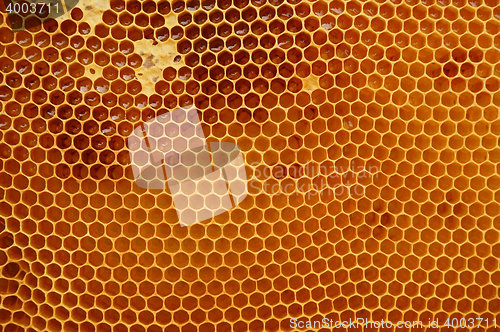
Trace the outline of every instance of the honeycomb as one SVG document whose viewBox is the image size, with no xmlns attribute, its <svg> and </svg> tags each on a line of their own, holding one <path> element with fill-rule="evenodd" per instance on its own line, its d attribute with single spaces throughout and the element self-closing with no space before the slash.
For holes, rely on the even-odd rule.
<svg viewBox="0 0 500 332">
<path fill-rule="evenodd" d="M 499 238 L 500 224 L 500 123 L 498 112 L 500 105 L 500 6 L 498 0 L 413 0 L 373 1 L 241 0 L 139 1 L 105 0 L 80 3 L 65 16 L 57 19 L 7 13 L 3 3 L 0 19 L 0 331 L 170 332 L 211 331 L 292 331 L 291 318 L 304 322 L 326 318 L 336 321 L 363 318 L 374 321 L 423 321 L 424 328 L 404 330 L 423 331 L 428 321 L 437 320 L 442 331 L 461 330 L 443 325 L 446 320 L 477 320 L 475 331 L 498 331 L 500 304 Z M 138 125 L 182 107 L 196 108 L 207 142 L 236 142 L 245 160 L 249 194 L 237 207 L 189 227 L 180 226 L 169 190 L 144 189 L 135 183 L 126 139 Z M 348 331 L 374 331 L 379 329 L 365 326 Z"/>
</svg>

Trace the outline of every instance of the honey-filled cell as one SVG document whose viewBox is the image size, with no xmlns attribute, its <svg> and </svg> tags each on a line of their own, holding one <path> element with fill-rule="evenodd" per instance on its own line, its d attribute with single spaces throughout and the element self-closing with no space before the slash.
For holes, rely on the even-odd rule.
<svg viewBox="0 0 500 332">
<path fill-rule="evenodd" d="M 1 11 L 0 26 L 0 331 L 254 331 L 331 330 L 343 321 L 362 318 L 369 323 L 354 330 L 387 330 L 371 322 L 414 323 L 408 330 L 430 330 L 429 322 L 438 321 L 439 328 L 495 331 L 499 317 L 500 201 L 500 70 L 498 1 L 457 0 L 449 2 L 258 0 L 106 0 L 100 3 L 81 1 L 57 19 Z M 236 155 L 241 152 L 243 166 L 230 176 L 245 178 L 246 187 L 228 179 L 218 182 L 210 178 L 219 157 L 227 162 Z M 198 221 L 186 227 L 181 221 L 187 216 Z M 191 193 L 179 199 L 174 188 Z M 157 188 L 143 185 L 155 179 Z M 146 164 L 162 168 L 137 169 Z M 317 327 L 324 317 L 330 325 Z M 226 151 L 234 143 L 238 151 Z M 141 148 L 145 155 L 133 155 Z"/>
</svg>

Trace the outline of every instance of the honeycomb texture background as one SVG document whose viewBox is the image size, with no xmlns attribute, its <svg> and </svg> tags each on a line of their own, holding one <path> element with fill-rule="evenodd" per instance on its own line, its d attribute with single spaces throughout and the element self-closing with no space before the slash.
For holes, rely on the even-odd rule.
<svg viewBox="0 0 500 332">
<path fill-rule="evenodd" d="M 500 8 L 498 0 L 348 1 L 265 0 L 129 1 L 110 0 L 109 10 L 99 13 L 100 24 L 90 25 L 87 14 L 93 6 L 75 8 L 65 20 L 49 21 L 40 26 L 36 18 L 11 15 L 10 25 L 31 28 L 13 34 L 3 13 L 0 31 L 0 186 L 0 296 L 0 331 L 150 331 L 289 331 L 289 318 L 344 320 L 359 317 L 375 320 L 419 320 L 480 317 L 491 320 L 500 314 L 499 230 L 500 94 Z M 209 140 L 238 142 L 248 165 L 250 195 L 237 208 L 200 224 L 180 228 L 168 192 L 147 191 L 134 185 L 126 140 L 135 125 L 181 106 L 196 106 Z M 151 48 L 171 45 L 172 65 L 161 68 L 162 75 L 150 78 L 155 91 L 146 95 L 139 71 L 154 66 L 155 59 L 136 50 L 137 44 L 146 40 Z"/>
</svg>

